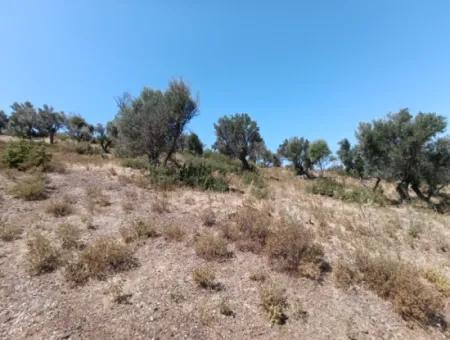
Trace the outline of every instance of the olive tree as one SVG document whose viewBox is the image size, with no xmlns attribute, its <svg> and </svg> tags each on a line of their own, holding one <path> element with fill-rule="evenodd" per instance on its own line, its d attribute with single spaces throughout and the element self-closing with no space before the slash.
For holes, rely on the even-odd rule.
<svg viewBox="0 0 450 340">
<path fill-rule="evenodd" d="M 353 146 L 353 148 L 347 138 L 345 138 L 339 142 L 340 149 L 337 152 L 339 159 L 344 167 L 345 171 L 350 174 L 360 176 L 358 177 L 363 178 L 364 174 L 364 162 L 361 156 L 358 146 Z"/>
<path fill-rule="evenodd" d="M 100 123 L 98 123 L 94 128 L 94 136 L 95 140 L 99 143 L 104 153 L 109 153 L 109 149 L 111 146 L 113 142 L 113 140 L 110 136 L 110 131 L 109 133 L 108 128 L 106 128 Z"/>
<path fill-rule="evenodd" d="M 22 103 L 13 103 L 11 107 L 12 111 L 9 119 L 8 128 L 11 132 L 13 134 L 20 137 L 25 137 L 30 138 L 36 135 L 37 132 L 36 127 L 37 119 L 37 115 L 36 111 L 34 107 L 29 101 Z"/>
<path fill-rule="evenodd" d="M 309 143 L 308 139 L 295 137 L 291 137 L 293 138 L 285 139 L 278 149 L 278 153 L 282 158 L 291 162 L 297 174 L 309 177 L 311 177 L 310 171 L 312 170 L 313 164 L 310 158 L 309 153 Z"/>
<path fill-rule="evenodd" d="M 192 153 L 198 155 L 202 155 L 204 146 L 197 134 L 193 133 L 190 133 L 190 134 L 186 136 L 186 142 L 185 140 L 187 150 Z"/>
<path fill-rule="evenodd" d="M 332 160 L 332 153 L 328 146 L 327 141 L 320 139 L 313 142 L 309 145 L 308 151 L 311 162 L 314 166 L 317 165 L 322 172 L 327 163 Z"/>
<path fill-rule="evenodd" d="M 438 136 L 446 129 L 446 119 L 434 113 L 418 113 L 414 118 L 407 109 L 403 109 L 397 113 L 390 114 L 384 119 L 375 120 L 370 123 L 360 123 L 357 133 L 360 151 L 366 165 L 366 170 L 369 175 L 397 183 L 396 188 L 401 201 L 410 199 L 409 191 L 410 187 L 419 198 L 426 200 L 434 194 L 439 187 L 448 183 L 447 169 L 450 165 L 448 155 L 448 140 Z M 429 197 L 422 193 L 422 185 L 428 185 Z"/>
<path fill-rule="evenodd" d="M 0 110 L 0 133 L 1 133 L 7 128 L 8 124 L 8 118 L 4 111 L 2 110 Z"/>
<path fill-rule="evenodd" d="M 247 113 L 237 113 L 232 115 L 221 117 L 214 126 L 216 135 L 216 141 L 213 147 L 221 153 L 233 158 L 240 159 L 243 170 L 250 170 L 251 168 L 248 161 L 250 158 L 254 158 L 255 153 L 258 151 L 263 140 L 260 134 L 258 125 Z"/>
<path fill-rule="evenodd" d="M 50 144 L 54 144 L 54 137 L 58 130 L 60 130 L 64 125 L 66 119 L 64 113 L 60 112 L 56 112 L 53 107 L 47 105 L 43 105 L 43 107 L 38 109 L 36 126 L 39 135 L 42 136 L 49 137 Z"/>
<path fill-rule="evenodd" d="M 156 164 L 160 162 L 161 155 L 165 154 L 163 163 L 166 164 L 176 150 L 179 144 L 179 139 L 189 122 L 197 115 L 198 107 L 197 100 L 193 99 L 189 88 L 182 80 L 170 82 L 169 87 L 166 91 L 154 90 L 150 88 L 144 88 L 139 97 L 133 98 L 128 95 L 124 95 L 118 102 L 119 111 L 115 120 L 117 125 L 120 148 L 125 153 L 133 156 L 145 154 L 151 163 Z"/>
<path fill-rule="evenodd" d="M 94 127 L 86 122 L 84 118 L 79 115 L 73 115 L 75 116 L 68 117 L 65 124 L 66 126 L 68 135 L 78 141 L 78 142 L 83 141 L 89 141 L 93 138 Z"/>
</svg>

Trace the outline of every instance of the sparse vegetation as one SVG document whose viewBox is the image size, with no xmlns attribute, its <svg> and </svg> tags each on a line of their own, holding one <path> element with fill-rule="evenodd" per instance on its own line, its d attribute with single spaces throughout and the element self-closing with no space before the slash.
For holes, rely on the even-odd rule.
<svg viewBox="0 0 450 340">
<path fill-rule="evenodd" d="M 21 178 L 19 183 L 17 183 L 12 187 L 11 192 L 14 197 L 23 199 L 27 201 L 31 201 L 44 199 L 47 197 L 46 193 L 45 176 L 38 174 L 36 175 L 29 175 Z"/>
<path fill-rule="evenodd" d="M 208 208 L 204 210 L 201 215 L 201 219 L 203 223 L 203 225 L 208 226 L 213 226 L 216 222 L 216 216 L 214 212 L 211 208 Z"/>
<path fill-rule="evenodd" d="M 278 285 L 271 282 L 262 286 L 260 289 L 260 296 L 261 304 L 266 313 L 268 313 L 269 319 L 272 324 L 283 324 L 287 321 L 287 316 L 285 313 L 287 306 L 288 308 L 287 298 L 285 295 L 285 290 Z"/>
<path fill-rule="evenodd" d="M 137 261 L 134 257 L 129 247 L 123 243 L 117 240 L 109 238 L 102 238 L 95 241 L 82 251 L 76 260 L 68 264 L 65 272 L 66 278 L 74 284 L 84 284 L 89 278 L 93 278 L 103 280 L 110 274 L 126 270 L 133 268 L 137 265 Z"/>
<path fill-rule="evenodd" d="M 1 221 L 0 222 L 0 238 L 2 241 L 9 242 L 16 240 L 20 238 L 23 231 L 23 229 L 17 226 L 10 224 L 5 223 Z"/>
<path fill-rule="evenodd" d="M 46 212 L 56 217 L 62 217 L 67 216 L 73 213 L 73 209 L 72 206 L 69 201 L 63 200 L 58 200 L 56 201 L 51 201 L 48 205 L 46 209 Z"/>
<path fill-rule="evenodd" d="M 185 231 L 178 225 L 174 224 L 170 224 L 163 228 L 163 235 L 166 240 L 173 241 L 181 242 L 185 236 Z"/>
<path fill-rule="evenodd" d="M 262 212 L 252 207 L 243 207 L 236 213 L 235 220 L 237 227 L 235 235 L 231 235 L 231 238 L 235 240 L 239 249 L 243 251 L 250 251 L 258 254 L 265 247 L 267 238 L 269 234 L 269 227 L 272 222 L 270 218 L 267 214 L 267 212 Z"/>
<path fill-rule="evenodd" d="M 61 241 L 62 247 L 62 248 L 67 249 L 76 249 L 80 247 L 81 246 L 80 241 L 81 232 L 78 227 L 75 226 L 71 224 L 65 223 L 59 226 L 57 230 L 57 233 Z"/>
<path fill-rule="evenodd" d="M 209 233 L 204 233 L 197 236 L 196 237 L 194 245 L 195 251 L 198 256 L 208 261 L 214 261 L 212 260 L 220 261 L 224 260 L 230 257 L 232 255 L 228 249 L 226 241 L 221 237 L 211 232 L 207 232 Z"/>
<path fill-rule="evenodd" d="M 27 259 L 29 266 L 31 272 L 37 275 L 50 272 L 56 270 L 61 263 L 60 252 L 53 243 L 51 239 L 36 231 L 27 241 L 27 246 L 28 250 L 27 255 Z"/>
<path fill-rule="evenodd" d="M 215 290 L 219 290 L 221 286 L 219 282 L 214 281 L 216 280 L 215 274 L 212 268 L 208 266 L 201 266 L 203 267 L 199 267 L 195 268 L 192 274 L 193 279 L 197 286 L 198 286 L 205 289 Z"/>
</svg>

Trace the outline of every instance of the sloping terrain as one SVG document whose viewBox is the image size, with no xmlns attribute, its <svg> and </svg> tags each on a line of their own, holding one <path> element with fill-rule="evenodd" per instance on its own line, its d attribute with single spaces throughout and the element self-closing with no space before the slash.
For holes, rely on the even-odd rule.
<svg viewBox="0 0 450 340">
<path fill-rule="evenodd" d="M 266 185 L 263 194 L 251 186 L 236 184 L 237 190 L 225 193 L 206 192 L 184 187 L 163 190 L 146 182 L 140 171 L 121 167 L 114 159 L 103 159 L 99 156 L 71 158 L 67 155 L 61 160 L 65 168 L 46 174 L 44 198 L 30 201 L 14 197 L 10 190 L 26 175 L 4 169 L 0 172 L 0 211 L 3 234 L 15 234 L 0 241 L 0 339 L 164 339 L 173 338 L 206 339 L 442 339 L 450 337 L 444 320 L 450 320 L 450 289 L 447 285 L 450 277 L 450 216 L 411 206 L 359 204 L 313 194 L 308 189 L 312 182 L 297 178 L 287 169 L 261 169 Z M 282 271 L 272 260 L 263 241 L 261 248 L 246 246 L 228 234 L 237 221 L 236 216 L 248 209 L 263 217 L 272 231 L 285 220 L 293 221 L 313 235 L 315 243 L 323 247 L 323 262 L 328 266 L 318 275 Z M 440 302 L 440 317 L 426 324 L 398 311 L 403 302 L 382 294 L 364 278 L 347 285 L 340 284 L 338 267 L 352 264 L 361 252 L 368 256 L 395 259 L 422 274 L 414 278 L 433 291 Z M 74 282 L 67 274 L 68 263 L 75 263 L 92 243 L 107 239 L 127 247 L 127 256 L 134 258 L 129 266 L 110 266 L 105 275 Z M 38 272 L 30 267 L 30 242 L 38 231 L 57 252 L 56 267 Z M 286 300 L 279 309 L 265 309 L 262 291 L 267 288 L 277 296 L 277 286 Z M 199 267 L 213 273 L 214 284 L 204 288 L 194 280 L 193 274 Z M 74 247 L 65 246 L 61 225 L 69 225 L 79 232 Z M 204 235 L 213 235 L 226 243 L 226 256 L 221 250 L 221 245 L 206 241 L 208 249 L 201 248 L 199 241 Z M 131 228 L 140 223 L 151 227 L 152 235 L 134 235 Z M 339 179 L 359 185 L 354 179 Z M 275 310 L 285 316 L 277 319 Z"/>
</svg>

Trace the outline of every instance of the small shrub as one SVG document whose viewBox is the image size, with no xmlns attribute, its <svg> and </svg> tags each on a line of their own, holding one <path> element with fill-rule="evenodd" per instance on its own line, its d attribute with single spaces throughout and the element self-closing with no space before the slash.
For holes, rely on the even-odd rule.
<svg viewBox="0 0 450 340">
<path fill-rule="evenodd" d="M 143 158 L 127 158 L 122 161 L 121 165 L 128 168 L 144 170 L 149 168 L 149 161 Z"/>
<path fill-rule="evenodd" d="M 131 243 L 137 240 L 138 238 L 137 232 L 136 231 L 134 227 L 127 226 L 124 226 L 120 227 L 119 231 L 124 242 L 127 243 Z"/>
<path fill-rule="evenodd" d="M 114 280 L 110 283 L 108 290 L 113 302 L 120 304 L 128 304 L 131 302 L 129 301 L 132 296 L 133 295 L 129 293 L 125 293 L 124 288 L 124 282 L 122 279 Z"/>
<path fill-rule="evenodd" d="M 51 154 L 47 153 L 45 146 L 41 144 L 25 140 L 21 140 L 19 141 L 12 141 L 8 143 L 4 151 L 3 156 L 3 162 L 7 167 L 12 168 L 16 168 L 20 170 L 27 170 L 34 167 L 41 167 L 44 171 L 49 164 L 51 159 Z"/>
<path fill-rule="evenodd" d="M 57 269 L 60 264 L 60 253 L 58 249 L 53 245 L 51 240 L 39 233 L 35 233 L 27 242 L 27 249 L 28 247 L 27 258 L 31 272 L 37 275 L 44 273 L 51 272 Z"/>
<path fill-rule="evenodd" d="M 218 290 L 219 289 L 221 285 L 215 281 L 216 277 L 214 272 L 210 267 L 205 266 L 201 267 L 195 268 L 192 274 L 193 279 L 196 284 L 200 287 L 206 289 L 214 290 Z"/>
<path fill-rule="evenodd" d="M 111 203 L 107 197 L 103 192 L 103 191 L 100 187 L 96 186 L 93 186 L 86 189 L 86 193 L 88 200 L 88 204 L 92 206 L 97 205 L 104 207 L 109 206 Z"/>
<path fill-rule="evenodd" d="M 441 273 L 435 270 L 431 269 L 430 269 L 425 272 L 425 278 L 435 286 L 437 290 L 441 293 L 446 297 L 450 297 L 450 281 Z"/>
<path fill-rule="evenodd" d="M 267 214 L 251 207 L 244 207 L 236 214 L 234 219 L 236 223 L 238 232 L 237 237 L 237 246 L 239 250 L 258 253 L 263 249 L 266 244 L 267 238 L 269 234 L 269 227 L 272 221 Z"/>
<path fill-rule="evenodd" d="M 130 227 L 124 227 L 120 228 L 120 232 L 123 238 L 126 243 L 130 243 L 138 239 L 152 238 L 159 236 L 159 234 L 153 224 L 139 220 Z"/>
<path fill-rule="evenodd" d="M 233 316 L 234 318 L 235 314 L 234 312 L 231 308 L 227 301 L 223 299 L 220 303 L 219 306 L 219 311 L 222 315 L 229 316 Z"/>
<path fill-rule="evenodd" d="M 209 190 L 223 192 L 228 191 L 228 184 L 222 175 L 214 174 L 213 169 L 204 162 L 196 163 L 191 163 L 186 164 L 179 170 L 178 177 L 180 182 L 185 185 L 192 187 L 196 187 L 205 190 Z"/>
<path fill-rule="evenodd" d="M 163 229 L 163 234 L 165 239 L 171 241 L 175 241 L 179 242 L 182 241 L 185 235 L 185 232 L 180 226 L 172 224 L 167 226 Z"/>
<path fill-rule="evenodd" d="M 80 142 L 75 145 L 74 150 L 77 154 L 84 155 L 92 155 L 99 154 L 102 152 L 97 148 L 93 147 L 90 142 Z"/>
<path fill-rule="evenodd" d="M 66 249 L 76 249 L 80 247 L 80 239 L 81 233 L 79 229 L 75 226 L 67 223 L 60 225 L 57 231 L 57 233 L 62 243 L 62 247 Z"/>
<path fill-rule="evenodd" d="M 16 240 L 20 238 L 23 231 L 22 228 L 8 224 L 6 224 L 0 223 L 0 239 L 6 242 L 10 242 Z"/>
<path fill-rule="evenodd" d="M 208 208 L 203 211 L 201 215 L 201 219 L 203 223 L 203 225 L 208 226 L 213 226 L 216 222 L 216 217 L 214 211 L 210 208 Z"/>
<path fill-rule="evenodd" d="M 232 255 L 228 250 L 226 241 L 223 238 L 212 233 L 204 233 L 196 237 L 194 245 L 196 254 L 200 257 L 208 261 L 217 260 L 223 260 L 230 257 Z"/>
<path fill-rule="evenodd" d="M 422 325 L 445 326 L 445 321 L 442 315 L 443 305 L 442 296 L 430 286 L 423 283 L 420 279 L 420 272 L 415 268 L 404 263 L 384 257 L 370 257 L 362 253 L 358 253 L 354 264 L 342 269 L 339 275 L 345 284 L 354 283 L 361 283 L 385 300 L 391 301 L 395 310 L 406 320 L 413 320 L 418 322 Z"/>
<path fill-rule="evenodd" d="M 419 239 L 421 234 L 423 233 L 423 227 L 421 224 L 413 222 L 411 222 L 408 231 L 409 236 L 415 239 Z"/>
<path fill-rule="evenodd" d="M 283 324 L 286 322 L 287 318 L 285 311 L 288 306 L 287 302 L 287 298 L 285 295 L 285 290 L 282 288 L 272 283 L 265 285 L 260 288 L 260 296 L 261 304 L 264 310 L 268 313 L 270 322 L 273 324 Z"/>
<path fill-rule="evenodd" d="M 110 274 L 131 269 L 137 265 L 137 261 L 133 256 L 131 250 L 123 243 L 113 239 L 107 238 L 103 238 L 97 240 L 82 251 L 77 260 L 69 264 L 66 268 L 66 278 L 75 284 L 83 284 L 90 278 L 95 278 L 101 280 L 105 279 Z"/>
<path fill-rule="evenodd" d="M 46 212 L 56 217 L 63 217 L 72 214 L 73 210 L 72 206 L 71 206 L 70 202 L 69 202 L 65 200 L 62 200 L 58 201 L 54 201 L 50 202 L 46 209 Z"/>
<path fill-rule="evenodd" d="M 42 199 L 46 198 L 45 188 L 45 178 L 40 175 L 31 175 L 25 177 L 11 189 L 11 192 L 14 197 L 23 199 L 29 201 Z"/>
<path fill-rule="evenodd" d="M 314 242 L 314 237 L 312 232 L 300 225 L 290 222 L 282 221 L 275 230 L 270 233 L 267 244 L 267 252 L 272 265 L 278 270 L 293 273 L 298 273 L 303 276 L 310 278 L 318 279 L 324 268 L 323 253 L 322 247 Z"/>
<path fill-rule="evenodd" d="M 267 278 L 267 274 L 263 272 L 255 272 L 249 276 L 249 279 L 256 282 L 265 282 Z"/>
</svg>

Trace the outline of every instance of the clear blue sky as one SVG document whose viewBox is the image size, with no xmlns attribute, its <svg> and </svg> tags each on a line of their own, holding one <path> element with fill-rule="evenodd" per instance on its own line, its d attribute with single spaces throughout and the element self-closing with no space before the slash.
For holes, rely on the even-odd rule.
<svg viewBox="0 0 450 340">
<path fill-rule="evenodd" d="M 304 136 L 310 139 L 325 138 L 333 149 L 342 137 L 353 137 L 358 122 L 370 120 L 407 106 L 413 111 L 433 111 L 449 117 L 450 109 L 450 0 L 340 0 L 278 1 L 236 0 L 122 1 L 0 0 L 0 108 L 8 112 L 12 102 L 30 100 L 37 106 L 47 103 L 64 112 L 80 113 L 92 123 L 105 122 L 113 118 L 116 112 L 114 98 L 126 91 L 137 96 L 143 86 L 165 88 L 170 79 L 181 77 L 187 81 L 200 99 L 200 115 L 190 124 L 189 129 L 198 133 L 206 144 L 214 142 L 213 124 L 221 115 L 246 111 L 258 121 L 262 134 L 270 148 L 275 149 L 286 136 Z"/>
</svg>

